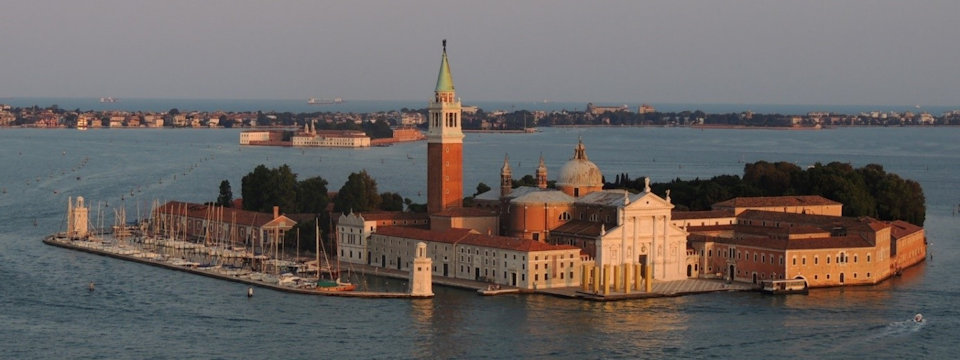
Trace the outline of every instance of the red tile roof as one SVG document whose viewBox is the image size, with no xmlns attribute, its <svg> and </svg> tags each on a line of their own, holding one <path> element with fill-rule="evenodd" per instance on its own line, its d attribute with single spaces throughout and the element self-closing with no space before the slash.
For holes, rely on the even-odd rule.
<svg viewBox="0 0 960 360">
<path fill-rule="evenodd" d="M 673 220 L 705 219 L 719 218 L 724 217 L 735 217 L 733 210 L 727 209 L 723 209 L 721 210 L 695 211 L 672 211 L 671 216 Z"/>
<path fill-rule="evenodd" d="M 480 234 L 468 229 L 452 229 L 440 231 L 435 231 L 402 226 L 379 227 L 374 235 L 389 236 L 417 240 L 486 247 L 530 252 L 580 249 L 569 245 L 552 245 L 526 239 Z"/>
<path fill-rule="evenodd" d="M 602 228 L 602 223 L 579 220 L 572 220 L 550 231 L 553 234 L 570 236 L 594 238 L 600 235 Z"/>
<path fill-rule="evenodd" d="M 273 220 L 273 213 L 263 213 L 231 208 L 223 208 L 200 204 L 175 201 L 171 201 L 158 207 L 157 212 L 164 214 L 185 215 L 188 217 L 202 219 L 216 217 L 216 221 L 221 221 L 225 223 L 235 223 L 239 225 L 252 226 L 262 226 Z M 220 212 L 222 209 L 222 213 L 216 214 L 213 212 Z"/>
<path fill-rule="evenodd" d="M 889 226 L 884 223 L 868 217 L 862 217 L 858 218 L 823 215 L 799 214 L 795 213 L 774 212 L 755 210 L 747 210 L 737 217 L 739 223 L 746 221 L 751 221 L 753 225 L 759 226 L 766 221 L 768 227 L 775 227 L 774 224 L 783 222 L 782 227 L 789 227 L 789 223 L 795 226 L 806 225 L 814 226 L 824 230 L 830 231 L 838 227 L 842 227 L 848 232 L 858 232 L 869 231 L 874 232 Z"/>
<path fill-rule="evenodd" d="M 899 239 L 904 237 L 915 233 L 925 231 L 922 227 L 909 223 L 905 221 L 898 220 L 887 223 L 891 226 L 891 234 L 894 239 Z"/>
<path fill-rule="evenodd" d="M 488 217 L 497 216 L 496 212 L 487 209 L 473 208 L 449 208 L 436 213 L 430 215 L 432 216 L 449 217 Z"/>
<path fill-rule="evenodd" d="M 356 215 L 362 216 L 366 221 L 397 220 L 408 220 L 415 219 L 419 220 L 421 219 L 425 220 L 430 218 L 426 213 L 402 212 L 396 211 L 373 211 L 358 213 Z"/>
<path fill-rule="evenodd" d="M 726 201 L 715 203 L 713 206 L 715 209 L 719 207 L 725 208 L 762 207 L 805 206 L 838 205 L 843 204 L 830 200 L 818 195 L 806 195 L 804 196 L 785 196 L 763 197 L 738 197 Z"/>
</svg>

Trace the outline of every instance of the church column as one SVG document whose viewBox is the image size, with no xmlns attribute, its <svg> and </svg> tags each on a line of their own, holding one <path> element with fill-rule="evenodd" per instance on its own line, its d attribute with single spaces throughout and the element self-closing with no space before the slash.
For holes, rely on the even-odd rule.
<svg viewBox="0 0 960 360">
<path fill-rule="evenodd" d="M 667 259 L 669 258 L 671 250 L 670 245 L 668 234 L 668 227 L 669 225 L 666 216 L 661 216 L 663 223 L 663 230 L 662 234 L 664 247 L 663 265 L 663 269 L 662 276 L 666 276 L 667 270 Z M 673 256 L 679 256 L 679 254 L 674 253 Z"/>
<path fill-rule="evenodd" d="M 651 265 L 651 271 L 654 272 L 652 275 L 652 278 L 656 278 L 655 273 L 658 269 L 657 262 L 659 258 L 657 235 L 656 226 L 656 216 L 652 216 L 652 222 L 651 229 L 652 233 L 651 240 L 651 248 L 650 255 L 647 262 Z"/>
</svg>

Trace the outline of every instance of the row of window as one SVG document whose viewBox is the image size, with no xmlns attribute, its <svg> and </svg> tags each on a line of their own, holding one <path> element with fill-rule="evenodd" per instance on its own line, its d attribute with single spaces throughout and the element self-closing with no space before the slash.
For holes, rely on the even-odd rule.
<svg viewBox="0 0 960 360">
<path fill-rule="evenodd" d="M 842 252 L 834 258 L 836 263 L 838 264 L 849 263 L 849 257 Z M 819 256 L 814 256 L 813 261 L 814 265 L 819 265 Z M 806 266 L 806 255 L 801 258 L 801 264 Z M 827 264 L 831 264 L 831 257 L 826 255 L 825 259 Z M 867 253 L 866 258 L 866 262 L 871 262 L 871 255 Z M 858 263 L 858 255 L 854 255 L 853 259 L 853 263 Z M 793 265 L 797 265 L 797 258 L 793 256 L 792 263 Z"/>
<path fill-rule="evenodd" d="M 830 278 L 831 280 L 831 276 L 828 272 L 828 274 L 825 274 L 825 279 L 829 280 Z M 818 274 L 814 274 L 813 276 L 814 280 L 818 280 L 819 279 L 819 275 Z M 840 273 L 840 277 L 841 283 L 844 279 L 844 273 Z M 855 272 L 852 274 L 854 279 L 858 278 L 858 273 Z M 872 273 L 868 272 L 866 274 L 866 278 L 871 278 L 871 274 Z"/>
</svg>

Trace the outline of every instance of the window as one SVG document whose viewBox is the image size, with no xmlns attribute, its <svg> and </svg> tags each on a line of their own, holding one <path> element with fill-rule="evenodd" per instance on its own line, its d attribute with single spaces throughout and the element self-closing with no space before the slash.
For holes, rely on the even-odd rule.
<svg viewBox="0 0 960 360">
<path fill-rule="evenodd" d="M 792 260 L 792 265 L 796 266 L 794 265 L 796 265 L 796 259 L 795 256 Z"/>
<path fill-rule="evenodd" d="M 869 278 L 871 277 L 871 275 L 868 271 L 868 273 L 866 273 L 866 277 Z"/>
<path fill-rule="evenodd" d="M 802 265 L 806 265 L 806 259 L 804 256 L 802 259 Z"/>
<path fill-rule="evenodd" d="M 826 263 L 829 264 L 830 264 L 830 258 L 828 255 L 826 258 Z"/>
<path fill-rule="evenodd" d="M 858 256 L 856 255 L 855 254 L 853 262 L 856 263 L 858 262 Z"/>
<path fill-rule="evenodd" d="M 818 256 L 815 256 L 814 259 L 814 263 L 815 265 L 818 264 Z M 828 261 L 827 261 L 829 264 L 829 258 L 828 256 Z"/>
<path fill-rule="evenodd" d="M 867 262 L 870 262 L 871 260 L 871 255 L 869 254 L 867 254 L 866 259 Z"/>
<path fill-rule="evenodd" d="M 535 274 L 535 278 L 534 281 L 539 281 L 539 274 Z"/>
</svg>

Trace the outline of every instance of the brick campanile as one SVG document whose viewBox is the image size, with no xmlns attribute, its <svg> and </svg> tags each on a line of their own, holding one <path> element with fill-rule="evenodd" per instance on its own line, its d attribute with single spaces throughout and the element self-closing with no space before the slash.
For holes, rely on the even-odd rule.
<svg viewBox="0 0 960 360">
<path fill-rule="evenodd" d="M 464 136 L 461 130 L 461 102 L 456 96 L 446 52 L 446 40 L 443 40 L 442 60 L 435 91 L 434 97 L 428 105 L 429 115 L 428 119 L 429 125 L 427 133 L 428 147 L 427 190 L 428 194 L 427 205 L 428 213 L 436 213 L 446 209 L 461 207 L 463 198 L 462 169 L 462 140 Z"/>
</svg>

